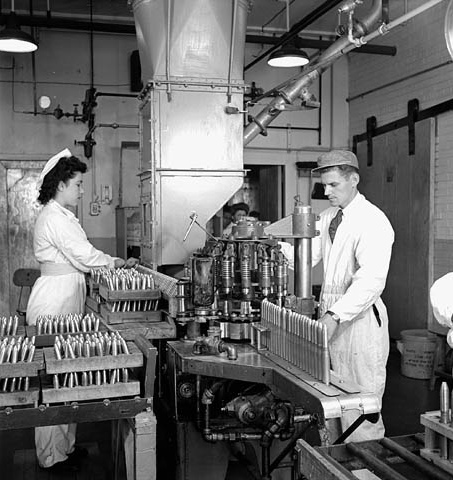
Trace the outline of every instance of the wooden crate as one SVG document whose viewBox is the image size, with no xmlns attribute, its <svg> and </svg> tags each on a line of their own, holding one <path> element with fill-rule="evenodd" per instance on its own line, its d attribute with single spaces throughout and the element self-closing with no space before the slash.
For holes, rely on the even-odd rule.
<svg viewBox="0 0 453 480">
<path fill-rule="evenodd" d="M 42 388 L 42 402 L 46 404 L 53 403 L 69 402 L 122 397 L 139 395 L 140 391 L 140 382 L 135 380 L 125 382 L 118 382 L 114 384 L 91 385 L 87 386 L 79 386 L 70 388 L 66 387 L 57 389 L 53 388 Z"/>
<path fill-rule="evenodd" d="M 432 411 L 421 415 L 421 424 L 425 426 L 425 448 L 420 449 L 420 455 L 424 458 L 431 461 L 440 468 L 453 476 L 453 463 L 451 460 L 441 458 L 439 449 L 441 440 L 444 438 L 448 438 L 448 448 L 453 448 L 453 427 L 448 423 L 440 423 L 440 411 Z"/>
<path fill-rule="evenodd" d="M 86 299 L 85 303 L 87 307 L 88 307 L 95 313 L 100 313 L 100 303 L 90 296 L 87 296 Z"/>
<path fill-rule="evenodd" d="M 146 311 L 124 312 L 113 312 L 109 309 L 107 305 L 102 304 L 100 313 L 105 323 L 110 324 L 117 324 L 131 322 L 142 322 L 146 321 L 151 322 L 157 322 L 161 321 L 161 311 Z"/>
<path fill-rule="evenodd" d="M 156 300 L 161 298 L 161 294 L 160 290 L 156 289 L 134 290 L 112 290 L 103 285 L 99 285 L 99 295 L 107 301 L 122 301 L 145 300 Z"/>
<path fill-rule="evenodd" d="M 34 355 L 34 360 L 30 362 L 4 363 L 0 364 L 0 378 L 25 377 L 33 377 L 38 376 L 38 371 L 44 369 L 44 363 L 43 354 L 42 350 L 36 349 Z"/>
<path fill-rule="evenodd" d="M 31 377 L 29 390 L 25 391 L 5 392 L 0 392 L 0 408 L 13 407 L 11 406 L 33 405 L 36 407 L 38 406 L 39 396 L 40 390 L 38 377 Z"/>
<path fill-rule="evenodd" d="M 67 333 L 59 334 L 61 333 L 53 334 L 44 334 L 36 335 L 36 325 L 31 325 L 26 327 L 26 333 L 28 337 L 35 336 L 35 343 L 36 347 L 50 347 L 54 345 L 55 339 L 56 337 L 62 335 L 65 339 L 69 335 L 76 335 L 80 333 L 94 333 L 94 331 L 84 332 Z M 99 331 L 105 331 L 106 329 L 100 320 Z"/>
<path fill-rule="evenodd" d="M 26 335 L 25 325 L 18 325 L 16 333 L 16 335 L 8 335 L 0 336 L 0 340 L 2 340 L 5 338 L 17 338 L 20 336 L 25 337 Z"/>
<path fill-rule="evenodd" d="M 87 279 L 87 289 L 89 294 L 91 295 L 94 293 L 95 293 L 99 292 L 99 288 L 100 284 L 94 281 L 91 277 L 92 276 L 88 276 Z"/>
<path fill-rule="evenodd" d="M 158 322 L 150 322 L 144 321 L 105 325 L 109 331 L 119 331 L 122 337 L 127 341 L 133 341 L 137 335 L 142 335 L 147 339 L 176 339 L 176 327 L 172 318 L 167 315 L 163 315 L 163 320 Z"/>
<path fill-rule="evenodd" d="M 78 372 L 98 370 L 107 370 L 121 368 L 131 368 L 143 366 L 143 355 L 138 348 L 133 342 L 127 342 L 130 354 L 120 354 L 115 356 L 111 355 L 88 357 L 80 357 L 73 359 L 62 359 L 60 360 L 56 358 L 54 348 L 44 348 L 45 369 L 47 374 L 56 374 L 70 372 Z"/>
</svg>

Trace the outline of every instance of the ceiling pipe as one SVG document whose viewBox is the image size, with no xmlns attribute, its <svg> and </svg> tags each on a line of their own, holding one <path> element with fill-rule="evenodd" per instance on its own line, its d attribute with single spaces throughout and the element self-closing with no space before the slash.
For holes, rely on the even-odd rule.
<svg viewBox="0 0 453 480">
<path fill-rule="evenodd" d="M 278 91 L 276 98 L 265 107 L 257 116 L 253 117 L 251 122 L 245 127 L 243 141 L 244 146 L 248 145 L 258 134 L 267 135 L 266 128 L 284 109 L 284 105 L 291 104 L 298 99 L 302 90 L 310 85 L 328 68 L 339 58 L 351 50 L 358 46 L 351 43 L 347 34 L 337 40 L 332 46 L 323 52 L 313 64 L 303 69 L 301 73 L 284 84 Z M 381 17 L 382 0 L 373 0 L 368 16 L 355 25 L 354 36 L 358 38 L 368 33 L 368 31 Z"/>
<path fill-rule="evenodd" d="M 92 24 L 88 21 L 82 21 L 60 17 L 49 17 L 35 14 L 33 17 L 24 15 L 15 15 L 20 25 L 26 26 L 46 28 L 57 28 L 73 30 L 81 30 L 90 31 L 92 29 L 97 32 L 114 33 L 136 34 L 135 26 L 132 22 L 130 25 L 124 24 L 104 22 L 93 22 Z M 7 16 L 3 15 L 0 18 L 0 25 L 5 25 Z"/>
<path fill-rule="evenodd" d="M 83 31 L 90 31 L 106 33 L 116 33 L 136 35 L 135 25 L 122 24 L 105 22 L 93 22 L 93 23 L 60 17 L 52 17 L 48 14 L 45 16 L 34 14 L 33 16 L 15 15 L 21 25 L 33 27 L 46 28 L 50 29 L 54 28 Z M 392 56 L 396 54 L 396 48 L 391 46 L 367 45 L 355 50 L 359 53 L 376 54 L 388 55 Z M 276 47 L 281 44 L 281 37 L 262 35 L 246 35 L 246 43 L 257 44 L 272 45 Z M 298 37 L 297 43 L 300 48 L 327 49 L 333 42 L 326 40 L 310 39 Z M 0 25 L 6 24 L 6 15 L 0 15 Z"/>
<path fill-rule="evenodd" d="M 244 71 L 246 71 L 264 58 L 266 58 L 273 52 L 279 48 L 279 47 L 295 38 L 302 30 L 321 17 L 334 7 L 345 0 L 328 0 L 315 9 L 301 20 L 295 24 L 293 26 L 288 32 L 281 36 L 276 44 L 265 52 L 260 55 L 250 63 L 244 67 Z"/>
<path fill-rule="evenodd" d="M 331 46 L 334 42 L 333 41 L 325 40 L 312 39 L 297 37 L 296 40 L 296 47 L 300 48 L 321 50 L 325 50 Z M 366 44 L 355 50 L 356 53 L 377 54 L 392 56 L 396 55 L 397 51 L 396 47 L 392 46 L 378 45 L 372 45 Z M 280 37 L 261 35 L 246 35 L 246 43 L 255 44 L 264 44 L 275 45 L 280 41 Z"/>
</svg>

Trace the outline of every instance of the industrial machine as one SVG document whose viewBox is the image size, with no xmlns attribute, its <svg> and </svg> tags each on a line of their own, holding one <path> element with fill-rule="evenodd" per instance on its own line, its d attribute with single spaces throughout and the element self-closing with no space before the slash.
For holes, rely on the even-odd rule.
<svg viewBox="0 0 453 480">
<path fill-rule="evenodd" d="M 313 296 L 307 293 L 305 298 L 288 294 L 288 262 L 276 237 L 265 230 L 274 228 L 245 218 L 234 227 L 230 237 L 225 239 L 209 239 L 205 246 L 191 256 L 182 278 L 174 280 L 177 294 L 170 302 L 174 307 L 170 309 L 177 325 L 178 340 L 168 342 L 163 396 L 177 423 L 189 422 L 197 427 L 199 435 L 207 442 L 241 443 L 254 440 L 261 452 L 263 478 L 267 478 L 293 448 L 298 438 L 305 435 L 312 443 L 326 445 L 342 441 L 365 420 L 377 421 L 381 403 L 376 396 L 362 394 L 356 385 L 335 376 L 330 367 L 326 327 L 311 318 L 315 305 Z M 283 222 L 293 230 L 281 234 L 295 239 L 296 292 L 310 292 L 311 239 L 315 236 L 315 217 L 310 208 L 296 202 L 294 214 Z M 342 434 L 339 423 L 344 413 L 357 411 L 357 422 Z M 271 448 L 277 448 L 277 460 L 271 461 Z M 184 462 L 197 457 L 193 451 Z M 182 449 L 191 450 L 187 443 Z M 281 446 L 271 446 L 281 441 Z"/>
</svg>

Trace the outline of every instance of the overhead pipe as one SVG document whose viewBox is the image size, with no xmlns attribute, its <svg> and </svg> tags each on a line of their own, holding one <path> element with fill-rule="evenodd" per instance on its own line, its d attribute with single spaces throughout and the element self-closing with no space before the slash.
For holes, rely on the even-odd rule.
<svg viewBox="0 0 453 480">
<path fill-rule="evenodd" d="M 135 25 L 124 24 L 105 22 L 93 22 L 92 25 L 86 21 L 70 19 L 62 17 L 51 17 L 49 11 L 45 17 L 36 13 L 32 16 L 21 15 L 15 14 L 20 25 L 34 27 L 51 29 L 55 28 L 80 31 L 90 31 L 92 26 L 93 32 L 108 33 L 127 34 L 136 35 Z M 396 47 L 380 45 L 365 45 L 357 49 L 357 53 L 392 55 L 396 55 Z M 297 44 L 300 48 L 327 49 L 333 42 L 326 40 L 320 40 L 297 37 Z M 275 45 L 282 40 L 278 37 L 267 35 L 255 35 L 251 34 L 246 36 L 246 43 L 254 44 Z M 0 25 L 6 25 L 6 15 L 0 14 Z"/>
<path fill-rule="evenodd" d="M 232 29 L 230 41 L 229 57 L 228 80 L 227 100 L 230 104 L 232 96 L 232 89 L 231 84 L 232 78 L 232 74 L 234 55 L 234 44 L 236 33 L 236 22 L 237 4 L 237 0 L 233 0 L 232 24 Z"/>
<path fill-rule="evenodd" d="M 296 39 L 296 47 L 304 49 L 310 49 L 325 50 L 335 43 L 333 41 L 318 39 L 313 39 L 298 37 Z M 397 52 L 396 47 L 383 45 L 372 45 L 366 44 L 356 49 L 355 53 L 370 54 L 375 54 L 391 56 L 395 56 Z M 250 35 L 246 35 L 246 43 L 252 44 L 275 45 L 279 42 L 279 37 L 264 35 Z"/>
<path fill-rule="evenodd" d="M 49 14 L 46 16 L 36 14 L 32 16 L 16 14 L 16 19 L 21 26 L 25 26 L 47 28 L 58 28 L 72 30 L 76 30 L 91 31 L 91 25 L 89 21 L 76 20 L 63 17 L 50 17 Z M 136 35 L 135 25 L 131 23 L 132 25 L 107 22 L 93 22 L 92 26 L 94 31 L 108 33 L 120 33 Z M 0 24 L 2 25 L 6 24 L 7 15 L 1 15 L 0 20 Z"/>
<path fill-rule="evenodd" d="M 284 110 L 284 104 L 292 104 L 299 96 L 303 88 L 306 88 L 340 57 L 349 51 L 357 47 L 357 44 L 351 44 L 347 36 L 343 36 L 336 41 L 333 45 L 323 52 L 315 63 L 307 68 L 304 68 L 302 72 L 282 86 L 278 91 L 277 97 L 255 117 L 252 118 L 252 122 L 247 125 L 244 131 L 244 146 L 248 145 L 258 134 L 267 135 L 266 127 Z M 355 25 L 354 31 L 356 38 L 363 37 L 381 16 L 382 0 L 373 0 L 369 15 L 364 19 Z"/>
<path fill-rule="evenodd" d="M 36 70 L 36 62 L 35 51 L 33 51 L 32 54 L 32 67 L 33 89 L 33 112 L 36 117 L 37 114 L 37 91 Z M 33 14 L 33 9 L 32 0 L 30 0 L 29 5 L 29 9 L 30 15 L 32 18 Z"/>
<path fill-rule="evenodd" d="M 170 74 L 170 64 L 171 58 L 170 54 L 171 50 L 170 46 L 171 42 L 171 1 L 167 1 L 167 26 L 166 49 L 166 69 L 167 91 L 167 97 L 168 101 L 171 101 L 172 95 L 171 89 Z"/>
</svg>

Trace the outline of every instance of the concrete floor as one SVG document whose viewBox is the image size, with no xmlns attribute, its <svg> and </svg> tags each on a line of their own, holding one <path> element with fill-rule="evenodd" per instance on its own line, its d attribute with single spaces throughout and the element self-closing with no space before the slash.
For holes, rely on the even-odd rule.
<svg viewBox="0 0 453 480">
<path fill-rule="evenodd" d="M 111 457 L 111 422 L 100 422 L 95 424 L 80 424 L 78 431 L 78 442 L 88 447 L 91 456 L 85 462 L 82 472 L 74 476 L 61 475 L 43 476 L 39 469 L 30 467 L 24 474 L 24 462 L 33 462 L 34 452 L 34 437 L 32 429 L 25 429 L 16 431 L 0 432 L 0 463 L 1 471 L 0 478 L 10 480 L 32 480 L 70 478 L 81 480 L 87 479 L 110 480 L 114 478 Z M 439 409 L 439 394 L 440 382 L 437 381 L 434 390 L 429 391 L 429 381 L 404 377 L 400 372 L 400 354 L 392 347 L 388 365 L 388 373 L 387 386 L 383 404 L 383 416 L 387 431 L 387 437 L 423 432 L 423 428 L 420 424 L 420 414 L 427 411 Z M 251 478 L 248 473 L 235 462 L 230 462 L 227 476 L 228 480 L 245 480 Z M 158 480 L 173 480 L 164 473 L 158 476 Z M 119 472 L 118 480 L 125 478 L 123 467 Z"/>
<path fill-rule="evenodd" d="M 425 412 L 439 409 L 440 397 L 440 387 L 441 381 L 437 379 L 432 391 L 429 387 L 430 380 L 425 380 L 409 378 L 402 375 L 400 366 L 401 356 L 394 346 L 392 346 L 387 367 L 387 377 L 386 388 L 383 400 L 383 406 L 382 413 L 386 430 L 386 437 L 410 434 L 420 432 L 424 432 L 424 428 L 420 423 L 420 414 Z"/>
</svg>

